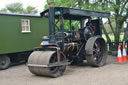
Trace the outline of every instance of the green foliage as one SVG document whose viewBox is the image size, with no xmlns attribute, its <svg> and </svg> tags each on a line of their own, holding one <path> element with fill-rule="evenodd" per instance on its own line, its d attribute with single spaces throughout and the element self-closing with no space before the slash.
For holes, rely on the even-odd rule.
<svg viewBox="0 0 128 85">
<path fill-rule="evenodd" d="M 38 12 L 35 7 L 29 6 L 28 6 L 25 11 L 25 14 L 34 14 Z"/>
<path fill-rule="evenodd" d="M 76 7 L 74 6 L 75 4 L 75 0 L 47 0 L 47 4 L 45 5 L 45 9 L 49 8 L 48 3 L 55 2 L 56 3 L 56 7 L 57 6 L 61 7 L 59 6 L 64 7 Z"/>
<path fill-rule="evenodd" d="M 104 26 L 105 27 L 108 34 L 112 34 L 112 31 L 107 21 L 106 23 L 105 21 Z M 112 25 L 115 31 L 116 26 L 115 23 L 115 19 L 113 18 L 110 19 Z"/>
<path fill-rule="evenodd" d="M 110 34 L 107 35 L 111 38 L 111 41 L 114 41 L 115 39 L 114 35 Z M 123 41 L 123 39 L 124 35 L 120 35 L 120 37 L 119 41 Z M 105 40 L 107 43 L 107 39 L 105 35 L 105 34 L 102 34 L 102 36 Z"/>
<path fill-rule="evenodd" d="M 20 3 L 15 3 L 11 4 L 8 4 L 6 7 L 6 9 L 5 7 L 3 11 L 8 11 L 14 13 L 23 13 L 24 12 L 23 5 Z"/>
<path fill-rule="evenodd" d="M 77 8 L 90 10 L 99 11 L 106 11 L 104 12 L 109 11 L 111 10 L 109 10 L 110 8 L 108 10 L 108 5 L 106 4 L 103 5 L 103 3 L 101 7 L 101 3 L 99 1 L 101 0 L 47 0 L 47 4 L 45 5 L 45 9 L 49 8 L 48 7 L 48 3 L 53 2 L 57 3 L 56 4 L 56 6 L 63 7 Z M 102 0 L 101 1 L 102 3 Z"/>
<path fill-rule="evenodd" d="M 23 4 L 21 3 L 12 3 L 7 5 L 6 6 L 6 7 L 0 10 L 0 12 L 5 12 L 9 13 L 7 12 L 12 13 L 19 13 L 30 14 L 34 14 L 38 12 L 36 8 L 31 6 L 29 6 L 25 9 L 24 7 L 23 9 Z"/>
<path fill-rule="evenodd" d="M 7 10 L 8 9 L 4 8 L 0 10 L 0 12 L 7 12 Z"/>
</svg>

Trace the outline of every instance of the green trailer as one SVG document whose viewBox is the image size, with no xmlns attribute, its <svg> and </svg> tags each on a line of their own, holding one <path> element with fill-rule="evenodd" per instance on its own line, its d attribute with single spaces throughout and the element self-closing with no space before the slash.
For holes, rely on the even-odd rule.
<svg viewBox="0 0 128 85">
<path fill-rule="evenodd" d="M 43 19 L 39 16 L 32 15 L 14 14 L 12 14 L 0 13 L 0 69 L 7 69 L 11 62 L 18 62 L 22 60 L 27 60 L 29 54 L 30 54 L 34 47 L 38 47 L 44 35 L 48 35 L 48 19 Z"/>
</svg>

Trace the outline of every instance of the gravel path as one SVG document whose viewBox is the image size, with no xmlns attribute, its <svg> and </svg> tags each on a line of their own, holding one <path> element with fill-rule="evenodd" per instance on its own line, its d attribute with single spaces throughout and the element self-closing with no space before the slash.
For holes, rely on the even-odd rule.
<svg viewBox="0 0 128 85">
<path fill-rule="evenodd" d="M 115 64 L 115 57 L 113 57 L 109 56 L 107 63 L 108 64 L 102 67 L 97 68 L 91 67 L 87 65 L 81 66 L 68 66 L 66 70 L 66 71 L 63 76 L 56 78 L 52 78 L 46 77 L 36 76 L 30 73 L 28 69 L 25 65 L 19 65 L 11 67 L 9 69 L 2 71 L 0 71 L 0 85 L 128 85 L 128 63 L 124 64 Z"/>
</svg>

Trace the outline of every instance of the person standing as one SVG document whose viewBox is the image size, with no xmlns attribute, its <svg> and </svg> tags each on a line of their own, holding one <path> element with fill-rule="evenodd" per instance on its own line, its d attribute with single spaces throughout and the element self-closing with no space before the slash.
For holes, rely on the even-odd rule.
<svg viewBox="0 0 128 85">
<path fill-rule="evenodd" d="M 89 16 L 88 21 L 86 24 L 86 28 L 88 26 L 95 32 L 96 31 L 96 27 L 94 26 L 92 22 L 92 18 L 90 17 Z"/>
</svg>

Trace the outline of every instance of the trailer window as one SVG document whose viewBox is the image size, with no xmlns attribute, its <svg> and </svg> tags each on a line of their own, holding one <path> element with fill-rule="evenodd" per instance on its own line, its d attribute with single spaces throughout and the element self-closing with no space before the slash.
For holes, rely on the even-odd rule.
<svg viewBox="0 0 128 85">
<path fill-rule="evenodd" d="M 30 32 L 30 20 L 28 19 L 23 19 L 21 20 L 22 32 Z"/>
</svg>

